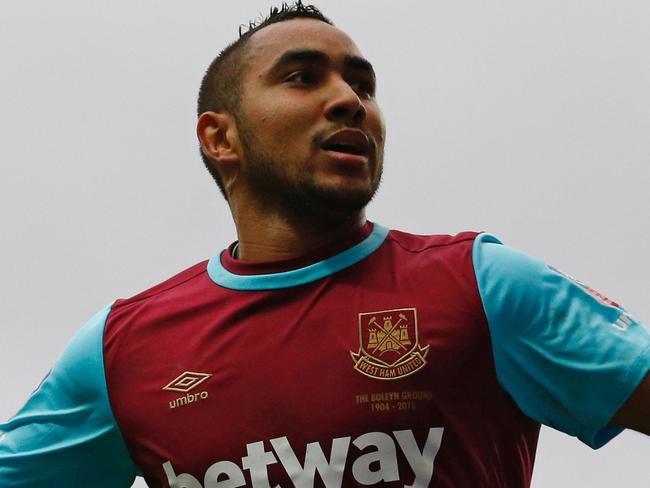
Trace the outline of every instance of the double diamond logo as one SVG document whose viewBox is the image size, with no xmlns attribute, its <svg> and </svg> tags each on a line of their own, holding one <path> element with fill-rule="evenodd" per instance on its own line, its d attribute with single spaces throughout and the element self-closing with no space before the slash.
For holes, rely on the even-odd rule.
<svg viewBox="0 0 650 488">
<path fill-rule="evenodd" d="M 185 393 L 193 389 L 205 381 L 213 375 L 211 374 L 186 371 L 166 385 L 163 390 Z"/>
</svg>

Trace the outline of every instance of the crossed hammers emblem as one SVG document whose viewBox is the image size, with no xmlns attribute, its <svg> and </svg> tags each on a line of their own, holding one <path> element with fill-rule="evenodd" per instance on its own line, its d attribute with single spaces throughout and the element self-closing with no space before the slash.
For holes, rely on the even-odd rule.
<svg viewBox="0 0 650 488">
<path fill-rule="evenodd" d="M 382 351 L 381 350 L 381 349 L 386 342 L 391 339 L 393 333 L 402 322 L 408 320 L 404 314 L 400 313 L 398 316 L 399 320 L 393 324 L 391 323 L 392 327 L 388 330 L 384 329 L 377 321 L 376 317 L 374 316 L 369 320 L 368 325 L 373 325 L 377 326 L 380 330 L 384 331 L 385 335 L 371 351 L 374 354 L 378 349 L 382 352 L 379 353 L 380 357 L 386 350 Z M 396 341 L 394 340 L 401 349 L 408 350 L 399 340 Z"/>
</svg>

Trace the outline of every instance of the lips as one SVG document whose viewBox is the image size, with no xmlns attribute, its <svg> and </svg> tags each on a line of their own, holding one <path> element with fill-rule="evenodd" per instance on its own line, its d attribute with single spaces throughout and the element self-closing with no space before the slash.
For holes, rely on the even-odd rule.
<svg viewBox="0 0 650 488">
<path fill-rule="evenodd" d="M 338 153 L 360 156 L 368 156 L 371 151 L 371 145 L 369 139 L 362 131 L 355 129 L 343 129 L 326 138 L 321 147 L 326 150 Z"/>
</svg>

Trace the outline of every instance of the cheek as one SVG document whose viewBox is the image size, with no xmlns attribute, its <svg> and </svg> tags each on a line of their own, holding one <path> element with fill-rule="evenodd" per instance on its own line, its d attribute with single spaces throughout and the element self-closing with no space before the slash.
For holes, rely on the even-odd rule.
<svg viewBox="0 0 650 488">
<path fill-rule="evenodd" d="M 287 153 L 291 152 L 297 156 L 307 151 L 311 151 L 312 139 L 314 134 L 316 123 L 312 114 L 303 114 L 298 110 L 282 110 L 274 117 L 273 122 L 267 125 L 269 131 L 267 138 L 272 137 L 274 146 L 282 148 L 283 152 Z"/>
<path fill-rule="evenodd" d="M 372 132 L 376 138 L 376 142 L 379 144 L 383 144 L 385 139 L 385 123 L 382 114 L 380 110 L 377 106 L 373 104 L 375 106 L 367 107 L 367 112 L 366 123 L 368 127 Z"/>
<path fill-rule="evenodd" d="M 264 132 L 268 136 L 272 135 L 276 139 L 281 138 L 278 142 L 284 144 L 287 142 L 286 137 L 291 135 L 296 136 L 301 129 L 304 130 L 306 126 L 306 120 L 298 114 L 296 110 L 289 110 L 285 107 L 280 107 L 275 110 L 269 111 L 264 114 L 260 114 L 257 126 L 259 130 Z"/>
</svg>

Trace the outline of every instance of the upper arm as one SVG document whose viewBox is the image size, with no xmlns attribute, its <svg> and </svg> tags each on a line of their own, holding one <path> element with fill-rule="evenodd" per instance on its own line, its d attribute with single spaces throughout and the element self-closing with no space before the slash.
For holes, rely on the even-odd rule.
<svg viewBox="0 0 650 488">
<path fill-rule="evenodd" d="M 103 368 L 103 329 L 111 307 L 107 307 L 89 320 L 73 339 L 46 378 L 15 417 L 0 425 L 0 487 L 58 486 L 62 488 L 86 486 L 113 488 L 130 487 L 137 472 L 129 456 L 110 409 Z"/>
<path fill-rule="evenodd" d="M 610 425 L 615 426 L 633 429 L 646 434 L 650 436 L 650 374 L 649 372 L 639 386 L 612 418 Z"/>
<path fill-rule="evenodd" d="M 592 447 L 599 447 L 620 432 L 621 428 L 612 426 L 611 420 L 640 384 L 650 368 L 650 332 L 622 308 L 540 261 L 502 245 L 491 236 L 481 235 L 475 244 L 474 261 L 478 285 L 489 325 L 498 380 L 525 413 L 540 422 L 578 437 Z"/>
</svg>

